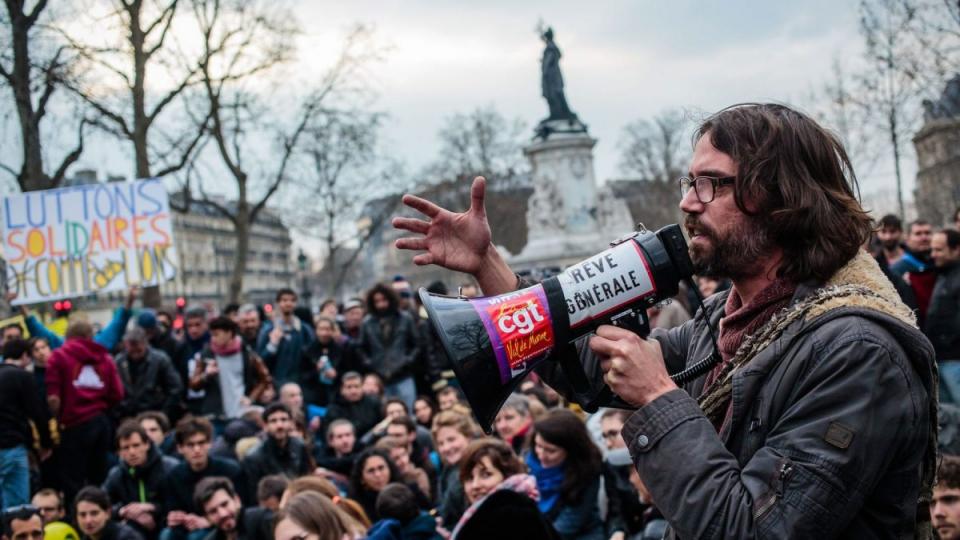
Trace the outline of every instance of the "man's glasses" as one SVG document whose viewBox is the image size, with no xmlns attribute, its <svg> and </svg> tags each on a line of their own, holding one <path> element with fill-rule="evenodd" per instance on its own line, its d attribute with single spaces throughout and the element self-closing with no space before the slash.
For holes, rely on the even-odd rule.
<svg viewBox="0 0 960 540">
<path fill-rule="evenodd" d="M 693 188 L 700 203 L 705 204 L 712 202 L 715 197 L 717 188 L 720 186 L 730 185 L 734 184 L 736 177 L 732 176 L 726 177 L 697 176 L 692 178 L 688 177 L 681 177 L 679 180 L 681 192 L 681 197 L 685 197 L 692 187 Z"/>
</svg>

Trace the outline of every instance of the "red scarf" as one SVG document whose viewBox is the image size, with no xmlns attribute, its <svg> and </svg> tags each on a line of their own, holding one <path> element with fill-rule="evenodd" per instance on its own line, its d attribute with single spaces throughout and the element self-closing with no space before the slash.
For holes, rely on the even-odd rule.
<svg viewBox="0 0 960 540">
<path fill-rule="evenodd" d="M 718 344 L 723 361 L 710 372 L 705 380 L 704 393 L 708 391 L 728 362 L 730 362 L 745 339 L 757 331 L 779 311 L 788 305 L 796 290 L 796 284 L 782 278 L 778 278 L 755 296 L 748 304 L 744 305 L 741 297 L 735 286 L 729 294 L 724 309 L 725 316 L 721 321 Z M 732 405 L 731 400 L 724 422 L 729 421 Z M 719 433 L 722 426 L 716 426 Z"/>
<path fill-rule="evenodd" d="M 240 351 L 243 345 L 242 339 L 237 335 L 232 342 L 222 348 L 217 346 L 211 339 L 210 346 L 211 350 L 215 355 L 220 357 L 231 356 Z"/>
</svg>

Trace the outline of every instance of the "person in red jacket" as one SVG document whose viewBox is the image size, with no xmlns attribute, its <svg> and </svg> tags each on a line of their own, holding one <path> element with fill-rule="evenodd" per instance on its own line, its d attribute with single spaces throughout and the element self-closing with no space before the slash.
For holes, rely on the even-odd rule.
<svg viewBox="0 0 960 540">
<path fill-rule="evenodd" d="M 107 350 L 93 340 L 93 329 L 90 323 L 76 320 L 67 327 L 65 344 L 53 352 L 49 360 L 45 376 L 48 404 L 52 413 L 57 416 L 63 430 L 58 455 L 60 487 L 69 501 L 85 485 L 102 483 L 109 469 L 107 457 L 112 447 L 112 424 L 106 412 L 124 398 L 124 389 L 114 362 Z"/>
</svg>

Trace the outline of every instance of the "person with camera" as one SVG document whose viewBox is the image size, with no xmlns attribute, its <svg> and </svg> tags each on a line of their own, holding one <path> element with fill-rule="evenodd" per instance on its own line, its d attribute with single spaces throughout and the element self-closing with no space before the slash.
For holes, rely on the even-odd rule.
<svg viewBox="0 0 960 540">
<path fill-rule="evenodd" d="M 698 126 L 689 174 L 680 180 L 681 202 L 695 274 L 731 279 L 732 289 L 711 296 L 695 318 L 675 329 L 655 329 L 648 340 L 620 327 L 605 325 L 580 344 L 581 354 L 598 359 L 605 375 L 592 385 L 608 384 L 620 401 L 637 409 L 623 426 L 623 436 L 640 476 L 677 537 L 774 538 L 931 535 L 928 510 L 935 467 L 937 427 L 936 372 L 932 347 L 872 257 L 861 249 L 874 225 L 856 198 L 856 180 L 841 141 L 807 116 L 780 104 L 743 104 L 721 110 Z M 428 219 L 397 217 L 393 225 L 417 235 L 397 240 L 395 247 L 420 251 L 412 260 L 472 274 L 488 296 L 524 287 L 493 245 L 484 207 L 485 180 L 475 180 L 470 210 L 457 214 L 409 194 L 402 200 Z M 715 354 L 713 329 L 718 329 L 719 363 L 710 371 L 679 388 L 669 375 Z M 559 362 L 546 362 L 537 370 L 557 390 L 571 394 Z"/>
</svg>

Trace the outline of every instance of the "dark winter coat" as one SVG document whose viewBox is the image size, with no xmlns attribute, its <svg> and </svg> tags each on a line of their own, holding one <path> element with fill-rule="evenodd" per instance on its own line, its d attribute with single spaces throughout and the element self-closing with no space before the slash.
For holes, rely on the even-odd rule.
<svg viewBox="0 0 960 540">
<path fill-rule="evenodd" d="M 119 519 L 119 512 L 122 507 L 131 503 L 153 503 L 156 509 L 153 516 L 159 530 L 166 514 L 164 506 L 167 500 L 167 477 L 179 463 L 176 459 L 164 456 L 151 442 L 146 461 L 141 467 L 129 467 L 122 461 L 116 465 L 110 470 L 102 487 L 107 493 L 113 506 L 113 514 L 115 519 Z"/>
<path fill-rule="evenodd" d="M 333 340 L 326 344 L 321 344 L 318 340 L 314 340 L 305 348 L 301 359 L 299 377 L 298 381 L 303 392 L 304 402 L 325 407 L 336 393 L 340 377 L 347 371 L 357 371 L 357 367 L 347 365 L 349 359 L 344 346 Z M 321 381 L 321 372 L 316 368 L 324 355 L 328 358 L 330 367 L 336 370 L 337 375 L 332 381 Z"/>
<path fill-rule="evenodd" d="M 130 360 L 125 352 L 120 354 L 115 359 L 118 371 L 125 390 L 125 396 L 119 407 L 119 417 L 134 416 L 145 411 L 161 411 L 172 417 L 182 397 L 184 384 L 169 357 L 161 351 L 147 346 L 145 357 L 138 361 Z M 133 371 L 139 369 L 138 379 L 133 381 Z M 138 366 L 131 366 L 136 362 L 144 362 Z"/>
<path fill-rule="evenodd" d="M 960 360 L 960 262 L 956 262 L 940 270 L 931 298 L 924 329 L 927 336 L 933 344 L 938 360 Z"/>
<path fill-rule="evenodd" d="M 381 402 L 374 397 L 365 395 L 358 402 L 348 402 L 339 394 L 336 398 L 329 407 L 325 416 L 323 433 L 325 433 L 330 424 L 335 420 L 343 418 L 352 422 L 358 439 L 376 425 L 383 418 Z"/>
<path fill-rule="evenodd" d="M 361 326 L 358 351 L 367 370 L 378 373 L 388 385 L 413 375 L 413 365 L 420 355 L 420 347 L 418 333 L 413 319 L 408 313 L 398 311 L 391 314 L 382 315 L 370 314 L 364 320 Z"/>
<path fill-rule="evenodd" d="M 243 477 L 241 467 L 236 461 L 210 456 L 206 468 L 201 471 L 193 471 L 185 461 L 180 463 L 170 471 L 167 479 L 165 508 L 167 512 L 177 510 L 199 515 L 203 515 L 202 509 L 196 508 L 193 497 L 195 486 L 204 478 L 216 476 L 228 477 L 246 504 L 251 502 L 246 497 L 245 481 Z"/>
<path fill-rule="evenodd" d="M 7 449 L 22 445 L 29 449 L 33 446 L 33 435 L 30 421 L 37 428 L 42 448 L 53 448 L 48 427 L 48 411 L 32 374 L 15 365 L 0 363 L 0 449 Z"/>
<path fill-rule="evenodd" d="M 145 540 L 143 535 L 131 526 L 124 523 L 111 520 L 107 522 L 98 540 Z M 86 535 L 81 532 L 81 540 L 92 540 L 92 538 Z"/>
<path fill-rule="evenodd" d="M 927 509 L 917 501 L 929 497 L 935 463 L 937 378 L 932 347 L 915 325 L 912 313 L 900 300 L 873 260 L 864 253 L 854 258 L 825 285 L 810 283 L 799 285 L 787 316 L 776 316 L 768 328 L 777 329 L 764 339 L 747 339 L 738 352 L 750 360 L 732 374 L 732 414 L 719 434 L 693 397 L 703 394 L 705 377 L 663 395 L 635 412 L 627 421 L 622 432 L 636 466 L 660 509 L 679 538 L 903 538 L 930 533 Z M 715 327 L 722 316 L 728 292 L 707 300 L 706 313 L 673 330 L 655 330 L 651 336 L 659 342 L 668 371 L 674 373 L 713 352 L 706 321 Z M 553 386 L 574 394 L 554 362 L 540 371 Z M 598 360 L 583 348 L 582 365 L 600 382 Z"/>
<path fill-rule="evenodd" d="M 255 491 L 259 480 L 265 476 L 275 474 L 284 474 L 291 478 L 295 478 L 312 472 L 312 461 L 304 443 L 301 439 L 294 437 L 288 437 L 285 448 L 281 448 L 271 436 L 266 439 L 245 457 L 242 463 L 245 477 L 248 484 L 248 490 L 252 496 L 250 500 L 256 500 Z"/>
</svg>

